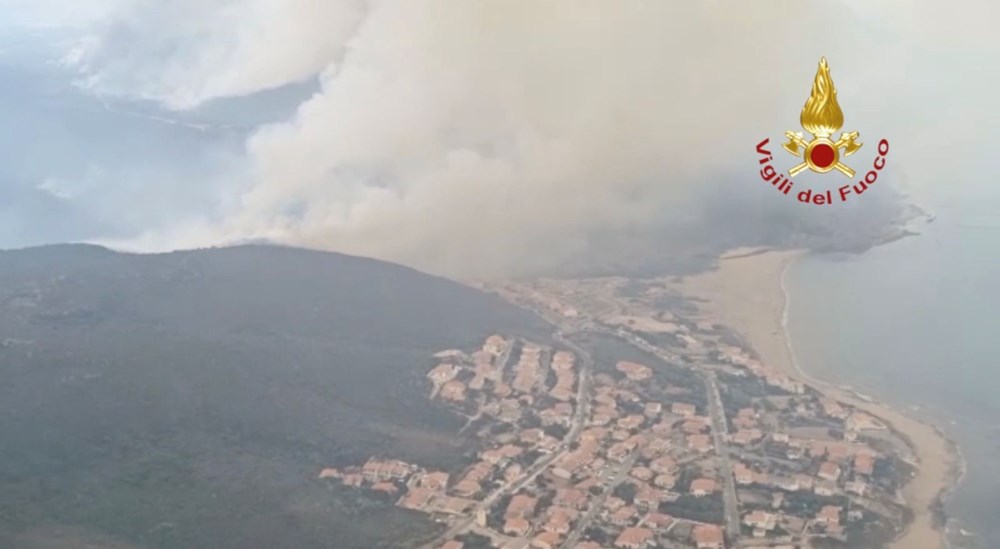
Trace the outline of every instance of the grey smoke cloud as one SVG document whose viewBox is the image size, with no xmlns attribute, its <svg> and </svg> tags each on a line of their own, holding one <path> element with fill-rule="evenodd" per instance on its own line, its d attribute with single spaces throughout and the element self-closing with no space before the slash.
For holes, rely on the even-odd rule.
<svg viewBox="0 0 1000 549">
<path fill-rule="evenodd" d="M 248 140 L 239 193 L 227 200 L 221 221 L 149 234 L 138 243 L 157 247 L 193 246 L 255 237 L 384 258 L 439 272 L 467 275 L 530 271 L 558 264 L 588 248 L 590 235 L 644 227 L 699 212 L 710 184 L 716 193 L 742 195 L 754 184 L 754 143 L 795 127 L 819 56 L 828 56 L 849 127 L 861 126 L 893 137 L 898 160 L 916 168 L 913 173 L 934 173 L 921 155 L 934 144 L 927 131 L 959 130 L 908 101 L 907 88 L 935 95 L 960 88 L 971 105 L 989 99 L 974 92 L 987 76 L 967 74 L 945 86 L 934 76 L 963 51 L 990 52 L 997 42 L 980 17 L 901 1 L 872 9 L 867 3 L 725 2 L 480 1 L 345 2 L 290 0 L 131 0 L 98 25 L 70 58 L 84 73 L 83 84 L 96 93 L 150 99 L 180 110 L 316 77 L 321 87 L 289 120 L 259 128 Z M 938 59 L 920 60 L 920 51 L 938 51 Z"/>
</svg>

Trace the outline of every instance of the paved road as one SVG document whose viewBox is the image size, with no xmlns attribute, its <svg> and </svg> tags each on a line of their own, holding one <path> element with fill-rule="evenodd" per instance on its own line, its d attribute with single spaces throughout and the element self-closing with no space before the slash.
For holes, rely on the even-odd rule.
<svg viewBox="0 0 1000 549">
<path fill-rule="evenodd" d="M 687 368 L 681 356 L 653 345 L 644 339 L 628 332 L 621 330 L 598 329 L 594 331 L 600 331 L 614 335 L 627 341 L 637 347 L 651 353 L 675 366 Z"/>
<path fill-rule="evenodd" d="M 500 379 L 502 379 L 507 367 L 515 345 L 513 340 L 507 344 L 507 345 L 497 360 L 497 368 Z"/>
<path fill-rule="evenodd" d="M 610 481 L 606 486 L 604 491 L 592 503 L 586 514 L 578 520 L 576 527 L 572 530 L 566 540 L 561 546 L 563 549 L 574 547 L 589 525 L 601 510 L 606 500 L 612 494 L 616 487 L 628 478 L 628 473 L 632 468 L 641 452 L 641 449 L 636 449 L 624 462 L 614 469 Z"/>
<path fill-rule="evenodd" d="M 591 381 L 590 377 L 593 370 L 593 359 L 587 351 L 566 338 L 562 331 L 558 331 L 552 336 L 555 340 L 573 351 L 580 359 L 579 376 L 576 400 L 577 404 L 569 431 L 564 439 L 563 444 L 568 446 L 569 442 L 576 441 L 583 426 L 589 414 L 591 401 Z"/>
<path fill-rule="evenodd" d="M 471 516 L 452 526 L 435 543 L 452 538 L 467 530 L 473 523 L 475 514 L 481 509 L 488 509 L 498 500 L 506 495 L 514 493 L 530 483 L 567 452 L 571 443 L 577 439 L 589 413 L 590 403 L 590 376 L 593 366 L 593 359 L 585 350 L 566 338 L 566 333 L 591 331 L 608 333 L 623 339 L 635 346 L 679 367 L 690 368 L 698 373 L 706 383 L 715 450 L 720 460 L 723 483 L 724 511 L 727 535 L 732 541 L 740 537 L 740 518 L 729 448 L 726 440 L 728 431 L 718 383 L 714 373 L 686 365 L 680 356 L 656 346 L 639 337 L 624 331 L 581 326 L 572 330 L 568 327 L 554 333 L 554 339 L 572 350 L 581 358 L 580 377 L 577 395 L 578 405 L 575 410 L 570 429 L 557 449 L 527 470 L 517 482 L 500 488 L 490 495 L 473 510 Z M 624 480 L 638 452 L 616 470 L 611 484 L 580 520 L 562 547 L 573 547 L 614 488 Z M 433 543 L 424 547 L 435 547 Z"/>
<path fill-rule="evenodd" d="M 740 534 L 740 524 L 739 509 L 729 447 L 726 440 L 728 436 L 728 428 L 718 384 L 714 372 L 705 372 L 704 376 L 708 390 L 710 415 L 713 425 L 712 429 L 715 448 L 720 461 L 723 480 L 723 488 L 724 510 L 727 534 L 730 540 L 737 540 Z"/>
<path fill-rule="evenodd" d="M 714 372 L 696 368 L 691 368 L 703 378 L 708 392 L 709 412 L 713 425 L 712 429 L 714 446 L 720 461 L 723 484 L 724 513 L 727 533 L 730 540 L 737 540 L 740 535 L 740 525 L 739 508 L 728 442 L 728 429 L 718 383 Z M 611 333 L 664 360 L 685 368 L 680 356 L 660 348 L 639 337 L 622 330 L 616 330 Z"/>
<path fill-rule="evenodd" d="M 557 460 L 568 452 L 571 444 L 577 440 L 589 414 L 590 404 L 590 375 L 593 365 L 593 359 L 584 349 L 566 339 L 562 331 L 554 333 L 553 338 L 573 351 L 580 358 L 579 379 L 574 412 L 569 429 L 559 446 L 550 454 L 542 458 L 524 472 L 518 480 L 513 483 L 502 486 L 493 492 L 473 508 L 468 517 L 456 523 L 434 541 L 423 548 L 431 548 L 464 532 L 472 526 L 476 515 L 481 510 L 488 510 L 498 500 L 509 494 L 513 494 L 529 484 Z"/>
<path fill-rule="evenodd" d="M 497 360 L 497 367 L 499 378 L 502 380 L 503 375 L 508 363 L 514 347 L 514 341 L 507 344 Z M 468 418 L 465 425 L 461 428 L 458 434 L 461 435 L 483 415 L 483 395 L 479 395 L 479 400 L 477 404 L 477 412 Z M 433 399 L 439 388 L 435 385 L 434 394 L 430 397 Z"/>
</svg>

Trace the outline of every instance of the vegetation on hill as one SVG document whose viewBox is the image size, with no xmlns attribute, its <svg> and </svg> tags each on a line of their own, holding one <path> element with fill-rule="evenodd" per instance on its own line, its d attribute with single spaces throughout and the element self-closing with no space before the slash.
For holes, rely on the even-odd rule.
<svg viewBox="0 0 1000 549">
<path fill-rule="evenodd" d="M 436 526 L 420 516 L 379 501 L 364 501 L 315 478 L 320 467 L 356 464 L 373 455 L 389 455 L 434 468 L 455 468 L 469 457 L 469 443 L 456 435 L 463 419 L 427 399 L 429 387 L 424 375 L 433 364 L 432 353 L 447 348 L 471 348 L 492 332 L 532 336 L 549 332 L 542 320 L 483 293 L 399 266 L 350 256 L 268 246 L 249 246 L 154 255 L 119 254 L 99 247 L 73 245 L 0 252 L 0 526 L 0 546 L 26 546 L 58 539 L 73 547 L 85 541 L 105 546 L 186 547 L 380 547 L 431 534 Z"/>
</svg>

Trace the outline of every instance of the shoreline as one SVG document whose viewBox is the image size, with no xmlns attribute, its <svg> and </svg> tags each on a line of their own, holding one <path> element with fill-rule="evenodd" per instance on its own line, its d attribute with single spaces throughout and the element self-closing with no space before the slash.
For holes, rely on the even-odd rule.
<svg viewBox="0 0 1000 549">
<path fill-rule="evenodd" d="M 723 254 L 716 270 L 685 278 L 678 284 L 683 295 L 698 298 L 698 308 L 712 320 L 726 325 L 746 340 L 765 365 L 778 372 L 804 382 L 830 396 L 879 418 L 904 437 L 912 453 L 917 472 L 901 491 L 914 514 L 913 519 L 889 546 L 900 549 L 939 549 L 948 547 L 947 534 L 948 517 L 943 515 L 944 525 L 936 526 L 942 506 L 957 486 L 964 468 L 963 458 L 956 444 L 934 425 L 864 394 L 847 384 L 838 384 L 815 377 L 804 370 L 796 356 L 793 342 L 788 332 L 790 296 L 784 279 L 792 263 L 807 255 L 805 251 L 744 250 Z"/>
<path fill-rule="evenodd" d="M 789 331 L 789 313 L 791 305 L 791 297 L 786 284 L 786 277 L 789 270 L 795 262 L 807 254 L 802 254 L 784 263 L 779 279 L 783 304 L 782 323 L 783 335 L 792 366 L 803 381 L 826 392 L 830 387 L 849 392 L 852 396 L 870 404 L 894 410 L 933 429 L 936 435 L 943 440 L 948 447 L 951 471 L 948 482 L 939 491 L 928 507 L 931 512 L 931 521 L 936 520 L 939 513 L 943 529 L 937 530 L 940 534 L 942 546 L 948 548 L 950 544 L 948 538 L 948 526 L 953 519 L 945 513 L 943 506 L 964 478 L 966 469 L 964 457 L 957 443 L 953 440 L 938 426 L 929 421 L 913 416 L 914 414 L 895 408 L 888 404 L 878 402 L 877 398 L 870 397 L 849 384 L 834 385 L 810 375 L 802 367 L 795 350 L 793 340 Z M 922 450 L 904 430 L 899 430 L 913 453 L 920 461 Z M 907 525 L 906 529 L 899 534 L 892 547 L 911 547 L 901 544 L 911 526 Z M 919 233 L 906 232 L 901 236 L 914 235 Z"/>
</svg>

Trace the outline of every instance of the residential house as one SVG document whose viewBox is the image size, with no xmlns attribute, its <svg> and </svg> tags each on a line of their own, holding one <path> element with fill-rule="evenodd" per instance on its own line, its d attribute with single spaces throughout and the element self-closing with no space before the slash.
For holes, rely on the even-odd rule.
<svg viewBox="0 0 1000 549">
<path fill-rule="evenodd" d="M 733 468 L 734 479 L 737 484 L 742 485 L 749 485 L 754 483 L 754 474 L 752 470 L 743 463 L 736 463 Z"/>
<path fill-rule="evenodd" d="M 674 415 L 678 415 L 684 417 L 690 418 L 696 415 L 696 408 L 693 404 L 676 402 L 671 405 L 671 411 Z"/>
<path fill-rule="evenodd" d="M 886 425 L 874 417 L 868 414 L 860 412 L 855 412 L 849 416 L 845 422 L 845 428 L 850 431 L 873 430 L 883 430 L 887 428 Z"/>
<path fill-rule="evenodd" d="M 671 489 L 675 486 L 677 479 L 674 475 L 666 474 L 656 475 L 652 483 L 658 487 L 668 490 Z"/>
<path fill-rule="evenodd" d="M 609 496 L 605 501 L 604 507 L 609 511 L 613 512 L 618 510 L 625 506 L 626 502 L 623 500 L 614 496 Z"/>
<path fill-rule="evenodd" d="M 635 414 L 637 415 L 630 415 L 620 419 L 616 423 L 617 427 L 628 431 L 632 431 L 639 428 L 645 421 L 645 417 L 642 415 Z"/>
<path fill-rule="evenodd" d="M 699 478 L 691 481 L 690 491 L 691 495 L 698 497 L 703 497 L 711 494 L 715 492 L 717 488 L 717 484 L 715 480 L 707 478 Z"/>
<path fill-rule="evenodd" d="M 859 496 L 863 496 L 867 490 L 868 486 L 864 481 L 856 480 L 854 481 L 848 481 L 845 485 L 845 491 L 849 493 L 855 494 Z"/>
<path fill-rule="evenodd" d="M 755 529 L 760 529 L 765 531 L 769 531 L 775 528 L 777 524 L 777 519 L 776 515 L 763 511 L 757 510 L 746 514 L 743 519 L 743 523 Z"/>
<path fill-rule="evenodd" d="M 731 440 L 734 444 L 741 445 L 747 445 L 755 443 L 759 441 L 764 437 L 764 433 L 759 429 L 753 428 L 751 429 L 741 429 L 739 430 L 731 436 Z"/>
<path fill-rule="evenodd" d="M 675 519 L 669 515 L 657 512 L 649 512 L 643 520 L 643 524 L 647 524 L 653 526 L 658 529 L 665 529 L 671 526 L 675 521 Z"/>
<path fill-rule="evenodd" d="M 506 341 L 502 336 L 496 335 L 491 335 L 486 340 L 483 346 L 483 350 L 492 355 L 500 355 L 506 347 Z"/>
<path fill-rule="evenodd" d="M 586 506 L 588 498 L 586 493 L 581 490 L 573 488 L 563 488 L 557 490 L 552 502 L 556 505 L 573 509 L 580 509 Z"/>
<path fill-rule="evenodd" d="M 621 372 L 624 373 L 627 378 L 634 381 L 642 381 L 648 379 L 652 376 L 652 370 L 648 367 L 637 363 L 626 361 L 621 361 L 616 364 L 616 369 Z"/>
<path fill-rule="evenodd" d="M 700 416 L 695 416 L 684 421 L 681 426 L 682 431 L 687 434 L 697 434 L 709 430 L 709 423 L 708 419 Z"/>
<path fill-rule="evenodd" d="M 503 533 L 519 537 L 526 537 L 530 529 L 530 524 L 527 519 L 514 517 L 514 518 L 507 519 L 503 527 Z"/>
<path fill-rule="evenodd" d="M 449 478 L 449 474 L 444 472 L 429 472 L 422 475 L 417 479 L 417 484 L 422 487 L 437 491 L 443 491 L 447 485 Z"/>
<path fill-rule="evenodd" d="M 644 405 L 644 415 L 650 418 L 656 417 L 662 413 L 662 404 L 658 402 L 651 402 Z"/>
<path fill-rule="evenodd" d="M 840 477 L 841 472 L 840 468 L 837 464 L 828 461 L 821 464 L 817 476 L 822 479 L 836 482 Z"/>
<path fill-rule="evenodd" d="M 828 398 L 820 398 L 820 404 L 824 414 L 829 417 L 842 420 L 848 418 L 848 412 L 835 400 Z"/>
<path fill-rule="evenodd" d="M 724 533 L 720 526 L 705 524 L 699 524 L 692 529 L 692 538 L 695 544 L 698 549 L 725 549 Z"/>
<path fill-rule="evenodd" d="M 711 438 L 707 435 L 691 435 L 687 437 L 687 445 L 690 449 L 700 453 L 706 453 L 712 450 Z"/>
<path fill-rule="evenodd" d="M 643 506 L 648 509 L 653 509 L 657 508 L 662 497 L 662 493 L 659 491 L 647 485 L 640 485 L 634 498 L 634 503 L 639 506 Z"/>
<path fill-rule="evenodd" d="M 636 514 L 636 509 L 631 506 L 623 506 L 609 516 L 608 521 L 613 524 L 620 526 L 625 526 L 631 523 Z"/>
<path fill-rule="evenodd" d="M 827 505 L 822 508 L 817 514 L 815 518 L 815 522 L 829 526 L 839 526 L 840 522 L 841 508 L 837 506 Z"/>
<path fill-rule="evenodd" d="M 390 460 L 382 461 L 375 459 L 371 459 L 362 466 L 362 474 L 366 480 L 373 482 L 377 482 L 389 480 L 400 480 L 405 478 L 415 469 L 410 464 L 397 460 Z"/>
<path fill-rule="evenodd" d="M 465 389 L 466 391 L 466 386 L 462 382 L 453 380 L 444 384 L 440 391 L 439 396 L 443 399 L 458 402 L 462 402 L 466 400 Z"/>
<path fill-rule="evenodd" d="M 425 488 L 413 488 L 397 503 L 401 507 L 416 510 L 422 509 L 430 500 L 434 493 L 433 491 Z"/>
<path fill-rule="evenodd" d="M 654 473 L 651 469 L 644 467 L 639 466 L 632 469 L 629 474 L 632 477 L 642 481 L 648 481 L 653 477 Z"/>
<path fill-rule="evenodd" d="M 507 519 L 514 518 L 526 518 L 534 513 L 537 502 L 536 498 L 523 494 L 519 494 L 512 497 L 503 516 Z"/>
<path fill-rule="evenodd" d="M 427 376 L 435 385 L 441 385 L 453 379 L 457 375 L 459 368 L 452 364 L 448 363 L 442 363 L 437 366 L 428 372 Z"/>
<path fill-rule="evenodd" d="M 871 453 L 864 452 L 860 452 L 855 455 L 853 464 L 855 473 L 869 476 L 874 473 L 874 468 L 875 460 Z"/>
<path fill-rule="evenodd" d="M 649 467 L 653 472 L 661 474 L 669 474 L 674 473 L 677 469 L 677 465 L 674 459 L 665 456 L 651 461 Z"/>
<path fill-rule="evenodd" d="M 479 493 L 482 488 L 481 484 L 477 481 L 467 478 L 460 481 L 452 487 L 452 493 L 462 497 L 471 497 Z"/>
<path fill-rule="evenodd" d="M 622 549 L 638 549 L 649 546 L 653 540 L 654 532 L 648 528 L 636 527 L 629 527 L 624 529 L 615 541 L 615 547 Z"/>
<path fill-rule="evenodd" d="M 536 536 L 532 541 L 530 547 L 533 549 L 558 549 L 561 540 L 561 536 L 559 533 L 551 531 L 546 531 Z"/>
</svg>

